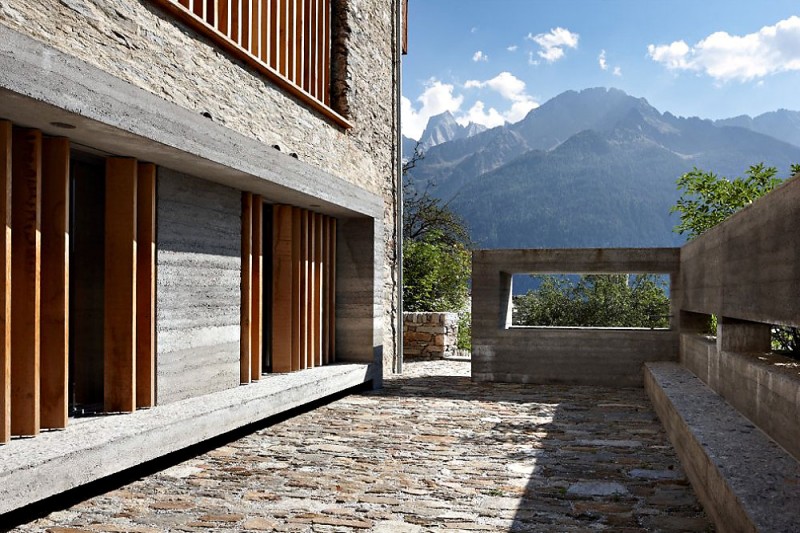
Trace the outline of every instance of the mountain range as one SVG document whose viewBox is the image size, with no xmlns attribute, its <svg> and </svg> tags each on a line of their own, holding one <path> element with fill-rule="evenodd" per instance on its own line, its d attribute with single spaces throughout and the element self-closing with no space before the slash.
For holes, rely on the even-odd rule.
<svg viewBox="0 0 800 533">
<path fill-rule="evenodd" d="M 662 113 L 645 101 L 616 89 L 596 88 L 564 92 L 530 112 L 522 121 L 467 135 L 461 130 L 449 137 L 432 134 L 453 131 L 438 125 L 455 123 L 454 117 L 432 117 L 431 138 L 440 141 L 424 149 L 424 156 L 406 176 L 413 188 L 426 190 L 444 201 L 464 219 L 478 248 L 669 246 L 680 245 L 684 239 L 672 231 L 678 219 L 668 211 L 678 198 L 675 182 L 679 176 L 695 167 L 731 177 L 741 175 L 750 165 L 761 162 L 778 167 L 780 175 L 786 176 L 791 163 L 800 162 L 800 112 L 780 110 L 753 118 L 745 116 L 716 121 L 678 117 L 668 112 Z"/>
</svg>

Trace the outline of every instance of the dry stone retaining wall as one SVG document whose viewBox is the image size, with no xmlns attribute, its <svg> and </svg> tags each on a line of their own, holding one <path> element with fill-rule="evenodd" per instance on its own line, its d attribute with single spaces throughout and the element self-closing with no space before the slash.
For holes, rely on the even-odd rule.
<svg viewBox="0 0 800 533">
<path fill-rule="evenodd" d="M 403 336 L 404 340 L 404 357 L 411 359 L 441 359 L 447 356 L 457 356 L 458 313 L 442 312 L 406 312 L 404 316 Z"/>
</svg>

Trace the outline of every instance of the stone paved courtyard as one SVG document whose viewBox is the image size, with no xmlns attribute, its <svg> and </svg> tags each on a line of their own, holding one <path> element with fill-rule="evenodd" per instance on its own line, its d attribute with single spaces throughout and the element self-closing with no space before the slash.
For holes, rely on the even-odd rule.
<svg viewBox="0 0 800 533">
<path fill-rule="evenodd" d="M 291 531 L 346 531 L 411 532 L 434 531 L 712 531 L 643 390 L 471 383 L 468 361 L 406 363 L 404 376 L 388 379 L 383 391 L 352 395 L 277 424 L 155 474 L 13 530 L 26 532 Z"/>
</svg>

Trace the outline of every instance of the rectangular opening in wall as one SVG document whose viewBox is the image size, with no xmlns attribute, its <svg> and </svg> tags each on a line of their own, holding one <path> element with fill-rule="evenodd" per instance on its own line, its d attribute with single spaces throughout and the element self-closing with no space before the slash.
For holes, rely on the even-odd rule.
<svg viewBox="0 0 800 533">
<path fill-rule="evenodd" d="M 262 373 L 272 373 L 272 309 L 273 267 L 273 208 L 271 204 L 263 204 L 262 229 L 262 247 L 263 259 L 261 288 L 263 301 L 262 312 L 262 333 L 263 337 L 262 348 Z"/>
<path fill-rule="evenodd" d="M 669 275 L 620 273 L 619 274 L 513 274 L 512 287 L 511 326 L 516 327 L 565 327 L 670 329 L 670 292 Z"/>
<path fill-rule="evenodd" d="M 69 347 L 69 410 L 71 417 L 96 413 L 103 411 L 104 389 L 104 333 L 105 207 L 105 160 L 81 153 L 73 153 L 71 160 L 70 244 Z"/>
</svg>

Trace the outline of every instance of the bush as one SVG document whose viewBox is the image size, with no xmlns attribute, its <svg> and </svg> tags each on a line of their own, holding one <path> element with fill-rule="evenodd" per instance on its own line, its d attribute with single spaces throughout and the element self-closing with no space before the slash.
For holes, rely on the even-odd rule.
<svg viewBox="0 0 800 533">
<path fill-rule="evenodd" d="M 540 280 L 539 289 L 514 298 L 513 321 L 514 325 L 551 326 L 618 327 L 669 328 L 670 302 L 665 289 L 665 283 L 659 278 L 651 274 L 638 275 L 612 274 L 582 276 L 576 281 L 566 276 L 534 276 Z"/>
</svg>

